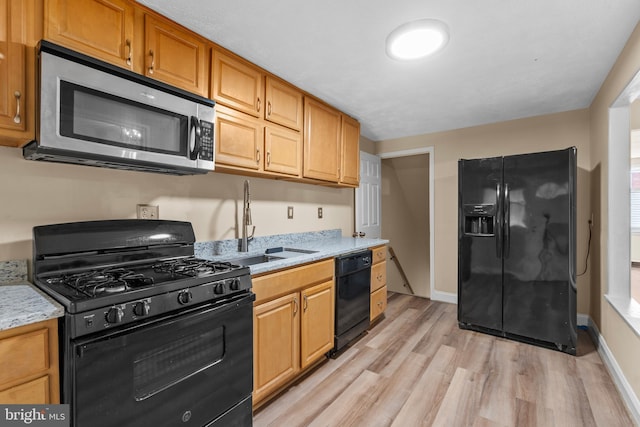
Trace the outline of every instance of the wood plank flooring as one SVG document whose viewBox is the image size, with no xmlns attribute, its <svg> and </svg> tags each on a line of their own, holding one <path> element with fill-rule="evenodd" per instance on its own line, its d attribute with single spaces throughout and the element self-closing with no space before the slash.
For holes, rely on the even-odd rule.
<svg viewBox="0 0 640 427">
<path fill-rule="evenodd" d="M 254 414 L 254 426 L 364 426 L 368 427 L 453 426 L 489 427 L 524 426 L 562 427 L 604 426 L 609 427 L 634 425 L 619 394 L 587 333 L 580 329 L 577 357 L 555 351 L 457 328 L 456 306 L 401 294 L 390 294 L 386 317 L 365 336 L 335 359 L 330 359 Z"/>
</svg>

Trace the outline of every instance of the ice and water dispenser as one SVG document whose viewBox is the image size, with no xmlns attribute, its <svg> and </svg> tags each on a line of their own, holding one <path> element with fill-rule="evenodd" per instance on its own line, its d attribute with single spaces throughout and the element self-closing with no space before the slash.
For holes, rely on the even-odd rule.
<svg viewBox="0 0 640 427">
<path fill-rule="evenodd" d="M 490 236 L 494 235 L 494 230 L 496 222 L 496 206 L 492 204 L 482 204 L 478 205 L 464 205 L 464 233 L 471 235 L 485 235 Z"/>
</svg>

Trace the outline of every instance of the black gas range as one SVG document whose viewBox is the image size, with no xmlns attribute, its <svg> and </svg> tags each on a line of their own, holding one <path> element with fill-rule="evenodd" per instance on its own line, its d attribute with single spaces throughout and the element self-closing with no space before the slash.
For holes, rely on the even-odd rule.
<svg viewBox="0 0 640 427">
<path fill-rule="evenodd" d="M 34 283 L 64 306 L 66 311 L 60 325 L 62 402 L 71 404 L 73 426 L 152 425 L 162 426 L 251 425 L 251 406 L 253 341 L 251 277 L 247 267 L 195 258 L 193 250 L 195 236 L 190 223 L 177 221 L 111 220 L 48 225 L 34 228 Z"/>
</svg>

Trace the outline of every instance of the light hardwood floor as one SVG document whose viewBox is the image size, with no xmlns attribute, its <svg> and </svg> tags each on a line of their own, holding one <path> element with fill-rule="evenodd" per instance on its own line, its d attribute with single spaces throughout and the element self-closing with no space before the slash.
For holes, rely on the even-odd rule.
<svg viewBox="0 0 640 427">
<path fill-rule="evenodd" d="M 390 294 L 386 318 L 373 327 L 366 336 L 336 358 L 329 360 L 254 414 L 254 427 L 269 426 L 392 426 L 397 427 L 424 426 L 545 426 L 598 426 L 609 427 L 634 425 L 619 394 L 587 333 L 580 330 L 576 356 L 457 328 L 456 306 L 399 294 Z"/>
</svg>

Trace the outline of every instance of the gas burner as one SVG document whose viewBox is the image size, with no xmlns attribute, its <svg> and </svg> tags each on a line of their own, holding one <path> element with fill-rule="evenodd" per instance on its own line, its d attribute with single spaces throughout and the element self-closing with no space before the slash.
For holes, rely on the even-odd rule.
<svg viewBox="0 0 640 427">
<path fill-rule="evenodd" d="M 123 292 L 136 287 L 153 285 L 153 278 L 144 275 L 124 268 L 108 268 L 110 269 L 95 270 L 45 279 L 48 284 L 61 285 L 65 285 L 72 288 L 77 292 L 92 297 L 102 294 L 110 294 Z"/>
<path fill-rule="evenodd" d="M 215 262 L 189 257 L 191 258 L 185 258 L 166 260 L 153 265 L 154 271 L 175 274 L 179 274 L 192 277 L 223 272 L 233 269 L 235 267 L 233 264 L 225 262 Z"/>
</svg>

